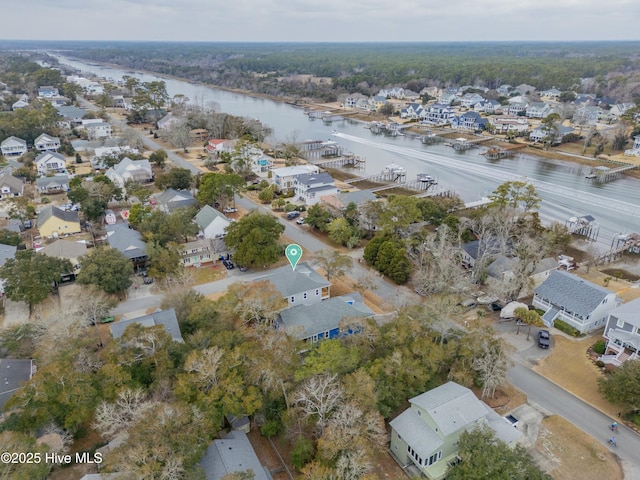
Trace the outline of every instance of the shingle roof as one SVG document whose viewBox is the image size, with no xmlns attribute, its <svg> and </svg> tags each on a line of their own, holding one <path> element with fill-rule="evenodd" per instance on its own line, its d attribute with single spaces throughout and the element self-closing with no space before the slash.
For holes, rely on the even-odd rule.
<svg viewBox="0 0 640 480">
<path fill-rule="evenodd" d="M 215 440 L 209 445 L 205 453 L 199 463 L 203 467 L 207 480 L 220 480 L 230 473 L 245 471 L 249 469 L 253 471 L 255 480 L 271 480 L 272 478 L 268 470 L 262 466 L 254 450 L 245 433 L 241 431 L 234 430 L 228 433 L 223 439 Z"/>
<path fill-rule="evenodd" d="M 68 175 L 64 174 L 58 174 L 50 176 L 42 177 L 38 177 L 35 183 L 39 188 L 46 187 L 53 185 L 58 185 L 62 186 L 64 185 L 68 185 L 69 179 Z"/>
<path fill-rule="evenodd" d="M 51 257 L 65 258 L 70 259 L 76 259 L 87 253 L 87 247 L 85 243 L 61 239 L 59 239 L 39 250 L 39 252 Z"/>
<path fill-rule="evenodd" d="M 0 144 L 2 146 L 7 146 L 11 143 L 18 143 L 22 145 L 26 146 L 26 141 L 17 137 L 13 136 L 10 136 L 3 140 Z"/>
<path fill-rule="evenodd" d="M 329 331 L 338 327 L 343 319 L 351 317 L 372 317 L 375 313 L 364 304 L 359 293 L 352 293 L 352 294 L 336 297 L 317 303 L 309 305 L 300 305 L 288 308 L 279 313 L 279 325 L 287 329 L 297 327 L 302 327 L 299 338 L 303 339 L 308 338 L 319 333 Z"/>
<path fill-rule="evenodd" d="M 298 175 L 296 179 L 297 183 L 306 185 L 323 184 L 334 184 L 334 179 L 328 173 L 324 172 L 316 174 L 304 174 Z"/>
<path fill-rule="evenodd" d="M 120 338 L 124 333 L 127 327 L 132 324 L 140 324 L 145 327 L 149 327 L 162 325 L 167 333 L 171 335 L 173 340 L 179 342 L 183 342 L 176 315 L 175 310 L 173 308 L 166 310 L 159 310 L 153 313 L 140 317 L 129 319 L 124 319 L 116 323 L 109 325 L 113 338 Z"/>
<path fill-rule="evenodd" d="M 13 193 L 22 193 L 24 186 L 24 182 L 20 179 L 10 174 L 10 169 L 3 169 L 0 173 L 0 188 L 5 185 L 9 187 L 10 191 Z"/>
<path fill-rule="evenodd" d="M 207 228 L 216 218 L 220 218 L 228 222 L 229 222 L 228 218 L 220 212 L 209 205 L 205 205 L 196 215 L 194 219 L 202 231 Z"/>
<path fill-rule="evenodd" d="M 0 267 L 4 265 L 6 262 L 8 260 L 15 257 L 15 255 L 17 248 L 16 246 L 1 244 L 0 242 Z"/>
<path fill-rule="evenodd" d="M 390 426 L 399 434 L 406 443 L 412 447 L 421 458 L 426 459 L 435 451 L 443 445 L 443 441 L 425 422 L 413 409 L 409 408 L 402 413 L 390 422 Z"/>
<path fill-rule="evenodd" d="M 72 119 L 81 118 L 87 113 L 88 110 L 72 106 L 59 106 L 55 107 L 61 117 L 66 118 Z"/>
<path fill-rule="evenodd" d="M 610 315 L 617 318 L 622 319 L 626 322 L 637 327 L 640 327 L 640 298 L 638 298 L 622 305 L 614 309 L 609 312 Z"/>
<path fill-rule="evenodd" d="M 128 223 L 117 223 L 119 224 L 109 225 L 106 227 L 108 243 L 111 247 L 116 249 L 131 259 L 141 257 L 146 255 L 146 245 L 139 232 L 129 228 Z"/>
<path fill-rule="evenodd" d="M 197 202 L 195 198 L 187 191 L 179 191 L 171 188 L 155 196 L 158 203 L 165 206 L 170 211 L 180 208 L 195 205 Z"/>
<path fill-rule="evenodd" d="M 288 266 L 278 268 L 266 275 L 255 279 L 254 281 L 260 281 L 269 280 L 284 297 L 289 297 L 298 293 L 306 292 L 315 289 L 330 286 L 330 282 L 325 279 L 314 270 L 306 261 L 297 265 L 295 270 Z"/>
<path fill-rule="evenodd" d="M 535 294 L 549 301 L 551 304 L 562 307 L 569 311 L 585 317 L 590 314 L 604 299 L 608 295 L 612 294 L 612 292 L 600 286 L 564 271 L 557 270 L 552 272 L 549 276 L 540 286 L 535 289 Z"/>
<path fill-rule="evenodd" d="M 47 222 L 50 218 L 55 217 L 60 219 L 66 222 L 70 222 L 79 223 L 79 217 L 78 212 L 72 211 L 64 211 L 54 206 L 47 206 L 42 210 L 38 216 L 37 221 L 38 225 L 41 226 Z"/>
</svg>

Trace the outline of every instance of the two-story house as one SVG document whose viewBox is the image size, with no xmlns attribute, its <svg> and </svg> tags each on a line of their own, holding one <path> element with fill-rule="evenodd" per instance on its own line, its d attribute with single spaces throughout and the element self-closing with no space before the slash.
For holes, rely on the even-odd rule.
<svg viewBox="0 0 640 480">
<path fill-rule="evenodd" d="M 532 303 L 536 307 L 545 311 L 542 320 L 546 326 L 553 326 L 554 321 L 561 320 L 575 328 L 581 333 L 587 333 L 604 326 L 610 312 L 621 304 L 621 299 L 614 293 L 600 286 L 565 271 L 557 270 L 552 272 L 542 284 L 536 288 Z"/>
<path fill-rule="evenodd" d="M 100 119 L 82 119 L 82 127 L 86 130 L 88 138 L 91 140 L 96 140 L 106 138 L 111 138 L 112 134 L 112 129 L 110 124 Z"/>
<path fill-rule="evenodd" d="M 130 229 L 128 223 L 116 223 L 118 224 L 108 225 L 105 227 L 109 246 L 119 251 L 124 255 L 131 260 L 136 271 L 145 266 L 148 258 L 146 251 L 146 244 L 142 238 L 141 234 L 135 230 Z"/>
<path fill-rule="evenodd" d="M 460 103 L 461 107 L 466 108 L 472 108 L 475 104 L 485 101 L 484 97 L 476 93 L 466 93 L 460 97 Z"/>
<path fill-rule="evenodd" d="M 59 137 L 54 137 L 49 135 L 45 133 L 43 133 L 34 140 L 34 144 L 35 148 L 41 152 L 45 152 L 49 151 L 52 152 L 56 152 L 61 145 Z"/>
<path fill-rule="evenodd" d="M 304 201 L 307 206 L 314 205 L 319 202 L 322 196 L 337 194 L 339 191 L 335 185 L 334 179 L 327 173 L 323 173 L 316 174 L 308 174 L 298 175 L 294 181 L 295 195 L 298 200 Z"/>
<path fill-rule="evenodd" d="M 23 195 L 24 191 L 24 181 L 21 179 L 12 175 L 10 167 L 4 167 L 0 172 L 0 199 L 19 197 Z"/>
<path fill-rule="evenodd" d="M 181 250 L 184 267 L 199 267 L 214 262 L 216 259 L 216 255 L 215 244 L 213 240 L 204 238 L 206 239 L 200 239 L 192 242 L 188 242 L 181 245 Z"/>
<path fill-rule="evenodd" d="M 37 92 L 38 98 L 51 98 L 59 96 L 59 90 L 56 88 L 52 86 L 40 86 L 42 87 L 38 87 Z"/>
<path fill-rule="evenodd" d="M 14 136 L 10 136 L 2 141 L 0 145 L 0 149 L 2 156 L 7 157 L 17 157 L 22 155 L 28 151 L 27 142 L 24 140 Z"/>
<path fill-rule="evenodd" d="M 284 192 L 288 192 L 295 189 L 294 183 L 297 176 L 301 175 L 318 174 L 320 169 L 316 166 L 311 164 L 301 165 L 286 167 L 272 169 L 271 181 L 278 191 Z"/>
<path fill-rule="evenodd" d="M 525 115 L 529 118 L 540 118 L 538 119 L 546 118 L 549 114 L 553 112 L 552 108 L 546 103 L 542 102 L 533 102 L 526 108 Z"/>
<path fill-rule="evenodd" d="M 595 125 L 602 116 L 603 115 L 603 111 L 600 107 L 596 106 L 591 106 L 587 105 L 576 109 L 572 118 L 572 122 L 577 125 Z"/>
<path fill-rule="evenodd" d="M 558 101 L 562 93 L 559 89 L 555 88 L 550 88 L 552 89 L 544 90 L 539 92 L 540 97 L 545 99 L 554 101 Z"/>
<path fill-rule="evenodd" d="M 199 226 L 200 230 L 199 236 L 200 236 L 206 239 L 214 239 L 223 238 L 226 234 L 226 229 L 231 222 L 226 216 L 209 205 L 204 205 L 196 215 L 194 219 L 195 223 Z"/>
<path fill-rule="evenodd" d="M 81 232 L 78 212 L 72 211 L 64 211 L 54 206 L 46 206 L 39 212 L 37 219 L 37 224 L 41 237 L 61 237 Z"/>
<path fill-rule="evenodd" d="M 481 112 L 488 114 L 497 114 L 502 113 L 502 107 L 501 103 L 496 100 L 491 99 L 485 100 L 475 103 L 473 106 L 474 111 Z"/>
<path fill-rule="evenodd" d="M 474 111 L 470 111 L 462 114 L 462 115 L 454 117 L 451 121 L 451 128 L 455 129 L 473 131 L 479 131 L 484 130 L 487 123 L 487 119 L 480 116 L 480 114 Z"/>
<path fill-rule="evenodd" d="M 184 343 L 181 333 L 175 311 L 172 307 L 171 309 L 163 310 L 158 309 L 154 312 L 140 317 L 130 318 L 125 317 L 119 321 L 110 325 L 110 329 L 112 336 L 116 339 L 122 337 L 128 327 L 133 324 L 138 324 L 146 328 L 161 327 L 165 332 L 171 336 L 173 341 L 180 343 Z"/>
<path fill-rule="evenodd" d="M 452 119 L 455 117 L 455 111 L 452 107 L 447 104 L 436 103 L 428 106 L 424 107 L 424 112 L 423 119 L 424 123 L 440 125 L 450 124 Z"/>
<path fill-rule="evenodd" d="M 287 266 L 272 270 L 271 272 L 254 280 L 255 282 L 267 280 L 271 282 L 287 301 L 289 305 L 309 305 L 317 303 L 330 298 L 330 282 L 317 273 L 306 261 L 298 264 L 293 272 L 290 266 Z"/>
<path fill-rule="evenodd" d="M 408 400 L 411 406 L 390 422 L 391 430 L 390 450 L 393 457 L 404 468 L 422 475 L 431 480 L 441 480 L 445 478 L 449 466 L 457 461 L 459 439 L 464 432 L 485 424 L 494 431 L 497 438 L 510 446 L 514 446 L 521 437 L 521 433 L 476 397 L 471 390 L 453 382 L 449 382 Z"/>
<path fill-rule="evenodd" d="M 604 332 L 604 336 L 607 341 L 605 353 L 598 359 L 605 363 L 617 366 L 621 365 L 628 360 L 636 360 L 640 359 L 639 350 L 640 352 L 640 299 L 635 299 L 616 308 L 610 311 L 607 320 Z"/>
<path fill-rule="evenodd" d="M 197 205 L 197 201 L 189 191 L 180 191 L 170 188 L 163 192 L 154 196 L 157 208 L 166 213 L 171 213 L 178 209 Z"/>
<path fill-rule="evenodd" d="M 503 134 L 514 133 L 518 134 L 527 132 L 529 128 L 529 121 L 526 117 L 514 116 L 493 116 L 488 119 L 491 127 L 496 134 Z"/>
<path fill-rule="evenodd" d="M 62 173 L 66 172 L 66 161 L 63 155 L 56 152 L 45 152 L 37 156 L 34 163 L 35 163 L 38 174 L 45 175 L 56 173 Z"/>
</svg>

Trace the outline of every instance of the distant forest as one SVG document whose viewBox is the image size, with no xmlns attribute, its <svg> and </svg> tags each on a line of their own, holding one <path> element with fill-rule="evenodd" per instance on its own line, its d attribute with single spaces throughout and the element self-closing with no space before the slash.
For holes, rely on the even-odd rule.
<svg viewBox="0 0 640 480">
<path fill-rule="evenodd" d="M 143 69 L 228 88 L 238 88 L 276 96 L 316 98 L 327 101 L 336 99 L 340 93 L 374 94 L 381 88 L 399 85 L 417 92 L 426 86 L 450 86 L 475 85 L 492 89 L 502 84 L 517 85 L 527 83 L 539 89 L 556 88 L 616 97 L 623 101 L 640 100 L 640 42 L 519 43 L 354 43 L 350 44 L 312 43 L 81 43 L 56 45 L 72 51 L 67 53 L 86 60 L 116 64 L 129 69 Z M 311 81 L 304 75 L 325 78 L 325 81 Z"/>
</svg>

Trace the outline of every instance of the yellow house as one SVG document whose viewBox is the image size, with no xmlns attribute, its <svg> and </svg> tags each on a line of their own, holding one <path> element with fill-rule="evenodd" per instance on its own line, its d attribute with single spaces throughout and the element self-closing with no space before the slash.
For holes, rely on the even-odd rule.
<svg viewBox="0 0 640 480">
<path fill-rule="evenodd" d="M 78 213 L 73 211 L 65 211 L 53 206 L 47 206 L 39 213 L 37 221 L 39 232 L 42 237 L 62 237 L 81 232 Z"/>
</svg>

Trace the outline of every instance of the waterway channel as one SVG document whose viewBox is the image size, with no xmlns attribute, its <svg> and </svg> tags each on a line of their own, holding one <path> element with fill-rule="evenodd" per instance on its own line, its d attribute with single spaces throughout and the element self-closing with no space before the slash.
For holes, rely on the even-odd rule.
<svg viewBox="0 0 640 480">
<path fill-rule="evenodd" d="M 540 216 L 544 223 L 555 221 L 562 223 L 573 216 L 592 215 L 599 230 L 597 241 L 599 251 L 609 249 L 617 235 L 640 231 L 640 180 L 625 176 L 607 184 L 597 184 L 584 179 L 591 167 L 568 162 L 520 154 L 512 158 L 489 160 L 480 154 L 485 148 L 473 149 L 459 153 L 441 144 L 426 146 L 407 136 L 390 137 L 374 136 L 360 122 L 340 121 L 328 125 L 319 120 L 309 120 L 300 108 L 268 99 L 227 91 L 185 81 L 100 65 L 56 55 L 60 62 L 84 72 L 117 81 L 127 74 L 142 81 L 164 80 L 169 95 L 183 94 L 193 102 L 206 105 L 212 101 L 219 106 L 219 110 L 234 115 L 258 119 L 272 129 L 270 142 L 334 139 L 347 150 L 366 158 L 366 174 L 379 173 L 387 164 L 394 163 L 407 168 L 407 180 L 413 182 L 418 173 L 426 173 L 435 177 L 441 187 L 455 191 L 465 201 L 474 201 L 486 196 L 506 180 L 525 179 L 535 185 L 541 197 Z"/>
</svg>

